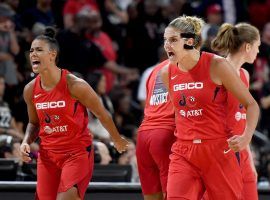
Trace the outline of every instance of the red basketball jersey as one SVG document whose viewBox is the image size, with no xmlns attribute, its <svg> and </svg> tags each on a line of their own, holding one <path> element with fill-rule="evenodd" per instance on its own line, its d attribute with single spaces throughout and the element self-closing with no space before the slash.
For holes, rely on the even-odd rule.
<svg viewBox="0 0 270 200">
<path fill-rule="evenodd" d="M 40 76 L 38 75 L 35 80 L 33 92 L 33 101 L 38 115 L 40 128 L 39 135 L 41 142 L 41 148 L 45 149 L 54 150 L 68 150 L 80 148 L 84 148 L 91 144 L 92 139 L 90 135 L 89 131 L 87 127 L 88 123 L 88 116 L 86 108 L 78 101 L 71 97 L 67 84 L 66 77 L 69 72 L 66 70 L 61 70 L 61 78 L 58 84 L 50 91 L 45 91 L 41 86 Z"/>
<path fill-rule="evenodd" d="M 227 131 L 233 135 L 238 134 L 238 135 L 243 133 L 245 129 L 246 123 L 246 110 L 244 106 L 240 103 L 239 103 L 238 99 L 229 92 L 228 91 L 227 104 L 227 109 L 228 113 L 227 118 L 227 126 L 228 130 Z M 243 82 L 246 86 L 247 87 L 249 87 L 249 85 L 248 81 L 246 77 L 243 69 L 240 69 L 240 77 Z"/>
<path fill-rule="evenodd" d="M 161 69 L 169 63 L 167 59 L 154 68 L 149 77 L 146 84 L 147 97 L 146 99 L 144 113 L 144 118 L 142 123 L 139 129 L 142 130 L 147 130 L 151 129 L 162 128 L 171 130 L 175 130 L 175 118 L 173 106 L 169 98 L 169 95 L 165 85 L 163 84 L 161 76 Z"/>
<path fill-rule="evenodd" d="M 210 64 L 214 54 L 203 52 L 197 64 L 192 69 L 187 72 L 181 71 L 176 65 L 169 65 L 169 80 L 170 94 L 172 98 L 176 114 L 176 125 L 177 131 L 176 136 L 180 139 L 184 140 L 205 139 L 215 139 L 225 137 L 229 134 L 226 133 L 226 114 L 225 110 L 226 106 L 227 93 L 224 87 L 216 84 L 211 80 L 210 73 Z"/>
</svg>

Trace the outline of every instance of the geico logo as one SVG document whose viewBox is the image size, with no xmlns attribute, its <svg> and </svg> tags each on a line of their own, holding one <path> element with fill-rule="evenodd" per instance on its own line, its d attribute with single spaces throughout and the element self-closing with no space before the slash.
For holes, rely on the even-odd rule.
<svg viewBox="0 0 270 200">
<path fill-rule="evenodd" d="M 188 90 L 195 89 L 202 89 L 203 87 L 203 83 L 201 82 L 190 82 L 192 83 L 187 83 L 177 84 L 173 86 L 174 91 Z"/>
<path fill-rule="evenodd" d="M 37 110 L 42 109 L 57 108 L 65 107 L 65 101 L 57 101 L 55 102 L 48 102 L 36 103 L 36 108 Z"/>
</svg>

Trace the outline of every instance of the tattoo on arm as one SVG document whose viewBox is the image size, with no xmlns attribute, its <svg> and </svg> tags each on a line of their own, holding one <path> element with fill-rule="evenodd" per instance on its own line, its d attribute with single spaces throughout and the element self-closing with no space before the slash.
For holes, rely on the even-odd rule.
<svg viewBox="0 0 270 200">
<path fill-rule="evenodd" d="M 39 126 L 31 123 L 28 123 L 26 130 L 26 132 L 23 142 L 27 142 L 26 143 L 30 144 L 35 141 L 38 135 L 39 130 Z"/>
</svg>

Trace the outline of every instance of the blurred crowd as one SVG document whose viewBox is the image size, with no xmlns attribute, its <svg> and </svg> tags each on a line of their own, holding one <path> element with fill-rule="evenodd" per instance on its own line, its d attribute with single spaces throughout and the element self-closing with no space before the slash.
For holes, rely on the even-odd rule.
<svg viewBox="0 0 270 200">
<path fill-rule="evenodd" d="M 270 29 L 270 0 L 126 0 L 0 0 L 0 157 L 5 158 L 18 158 L 18 146 L 24 136 L 24 132 L 28 121 L 26 106 L 23 99 L 23 89 L 25 84 L 36 76 L 32 72 L 28 57 L 31 42 L 35 37 L 43 32 L 46 26 L 54 26 L 58 31 L 57 37 L 60 47 L 60 55 L 58 59 L 58 67 L 67 69 L 88 82 L 99 96 L 105 107 L 112 116 L 119 130 L 131 142 L 128 151 L 120 155 L 114 150 L 113 145 L 107 132 L 93 115 L 89 113 L 89 127 L 94 136 L 95 156 L 95 162 L 104 165 L 115 163 L 122 165 L 130 164 L 133 170 L 132 181 L 139 181 L 137 170 L 135 149 L 137 129 L 142 119 L 145 97 L 145 86 L 146 80 L 154 65 L 168 57 L 163 50 L 163 37 L 164 29 L 171 20 L 182 14 L 200 16 L 207 22 L 201 35 L 202 40 L 201 47 L 203 51 L 213 52 L 210 46 L 211 41 L 216 35 L 220 25 L 225 22 L 234 24 L 238 22 L 247 22 L 258 27 L 261 32 L 261 41 L 260 52 L 254 64 L 244 66 L 250 72 L 250 90 L 258 102 L 261 108 L 261 117 L 252 147 L 259 178 L 270 178 L 270 149 L 269 145 L 270 129 Z M 38 148 L 38 141 L 32 145 L 33 163 L 37 157 Z M 22 162 L 20 173 L 27 173 L 27 169 Z"/>
</svg>

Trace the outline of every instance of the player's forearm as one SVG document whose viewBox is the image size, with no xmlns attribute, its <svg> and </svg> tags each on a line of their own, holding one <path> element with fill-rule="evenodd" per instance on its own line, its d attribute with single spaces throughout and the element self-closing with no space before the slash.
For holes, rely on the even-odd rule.
<svg viewBox="0 0 270 200">
<path fill-rule="evenodd" d="M 127 68 L 122 66 L 119 66 L 116 62 L 112 61 L 109 61 L 105 63 L 105 68 L 106 68 L 117 74 L 126 74 L 130 72 L 131 71 Z"/>
<path fill-rule="evenodd" d="M 25 136 L 23 140 L 23 144 L 24 143 L 30 144 L 35 141 L 38 135 L 39 130 L 39 126 L 31 123 L 28 123 L 26 130 Z"/>
<path fill-rule="evenodd" d="M 246 120 L 247 124 L 246 122 L 245 136 L 246 136 L 251 139 L 253 135 L 255 128 L 256 128 L 259 116 L 259 109 L 258 105 L 255 101 L 247 107 L 247 118 Z"/>
<path fill-rule="evenodd" d="M 120 135 L 113 121 L 111 116 L 108 113 L 107 115 L 100 117 L 99 118 L 100 121 L 104 127 L 109 133 L 111 137 L 114 141 L 120 138 Z"/>
</svg>

